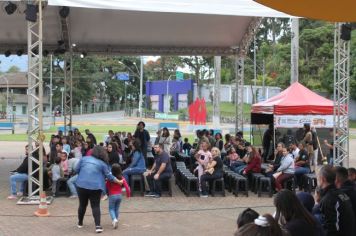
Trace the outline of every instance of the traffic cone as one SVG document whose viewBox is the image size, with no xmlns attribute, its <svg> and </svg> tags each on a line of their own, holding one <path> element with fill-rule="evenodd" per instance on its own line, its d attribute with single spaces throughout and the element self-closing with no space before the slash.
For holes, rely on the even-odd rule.
<svg viewBox="0 0 356 236">
<path fill-rule="evenodd" d="M 38 210 L 35 212 L 33 213 L 37 216 L 40 217 L 45 217 L 50 215 L 48 211 L 47 205 L 46 196 L 45 192 L 44 192 L 40 194 L 40 202 Z"/>
</svg>

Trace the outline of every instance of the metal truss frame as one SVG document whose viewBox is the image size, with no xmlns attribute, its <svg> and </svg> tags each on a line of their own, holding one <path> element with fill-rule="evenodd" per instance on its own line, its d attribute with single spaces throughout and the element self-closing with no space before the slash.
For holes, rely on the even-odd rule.
<svg viewBox="0 0 356 236">
<path fill-rule="evenodd" d="M 244 119 L 243 112 L 244 92 L 243 94 L 244 86 L 244 57 L 236 55 L 235 60 L 235 75 L 236 79 L 235 96 L 236 111 L 235 128 L 235 132 L 242 131 L 243 131 Z"/>
<path fill-rule="evenodd" d="M 350 79 L 350 41 L 346 41 L 341 38 L 341 29 L 342 23 L 335 23 L 334 46 L 334 117 L 334 165 L 342 165 L 348 168 L 349 162 L 349 113 L 350 85 L 349 87 Z"/>
<path fill-rule="evenodd" d="M 72 129 L 72 113 L 73 109 L 72 102 L 72 91 L 73 87 L 72 72 L 72 46 L 70 38 L 70 34 L 68 18 L 66 17 L 67 18 L 60 17 L 61 27 L 62 39 L 64 43 L 64 46 L 67 52 L 65 55 L 64 60 L 64 104 L 63 109 L 64 109 L 63 113 L 64 125 L 64 134 L 67 135 L 67 132 Z"/>
<path fill-rule="evenodd" d="M 73 112 L 72 105 L 72 90 L 73 86 L 72 75 L 72 54 L 70 53 L 65 55 L 64 66 L 64 109 L 63 113 L 64 123 L 64 134 L 67 135 L 67 132 L 72 129 L 72 110 Z"/>
<path fill-rule="evenodd" d="M 256 33 L 263 19 L 262 17 L 257 17 L 251 22 L 246 33 L 237 49 L 237 54 L 235 57 L 235 73 L 236 85 L 235 89 L 237 90 L 235 92 L 236 112 L 235 131 L 243 131 L 244 121 L 243 107 L 244 103 L 244 59 L 246 56 L 250 45 L 253 41 Z"/>
<path fill-rule="evenodd" d="M 28 199 L 33 199 L 43 191 L 43 143 L 44 139 L 43 128 L 43 91 L 42 68 L 42 36 L 43 38 L 42 29 L 42 0 L 31 1 L 31 4 L 38 5 L 38 9 L 37 22 L 32 22 L 28 21 L 27 25 L 28 43 L 28 150 L 29 148 L 28 157 Z M 33 164 L 39 166 L 35 169 L 33 169 Z"/>
</svg>

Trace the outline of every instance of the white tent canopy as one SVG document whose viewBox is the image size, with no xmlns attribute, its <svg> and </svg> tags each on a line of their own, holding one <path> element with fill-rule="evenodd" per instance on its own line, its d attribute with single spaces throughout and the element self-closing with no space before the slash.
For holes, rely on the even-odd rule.
<svg viewBox="0 0 356 236">
<path fill-rule="evenodd" d="M 241 43 L 255 17 L 289 17 L 288 15 L 281 13 L 249 0 L 209 0 L 205 1 L 195 0 L 168 1 L 158 0 L 138 0 L 134 1 L 120 0 L 103 1 L 99 0 L 50 0 L 44 12 L 43 41 L 44 49 L 51 51 L 56 50 L 58 40 L 64 39 L 63 34 L 68 27 L 68 39 L 77 46 L 72 50 L 79 52 L 117 54 L 151 54 L 155 55 L 164 54 L 190 55 L 197 54 L 212 54 L 221 55 L 234 53 L 232 49 L 238 47 Z M 27 24 L 22 10 L 8 16 L 5 11 L 0 11 L 0 27 L 3 31 L 0 35 L 0 53 L 10 49 L 14 54 L 17 49 L 27 49 Z M 70 13 L 64 25 L 58 13 L 60 6 L 70 6 Z M 26 8 L 23 3 L 22 9 Z"/>
<path fill-rule="evenodd" d="M 240 16 L 267 17 L 290 17 L 285 14 L 264 6 L 252 0 L 168 0 L 137 0 L 133 1 L 127 0 L 112 0 L 108 1 L 96 0 L 49 0 L 49 5 L 76 7 L 84 8 L 107 9 L 118 10 L 135 11 L 158 12 L 183 13 L 199 14 Z"/>
</svg>

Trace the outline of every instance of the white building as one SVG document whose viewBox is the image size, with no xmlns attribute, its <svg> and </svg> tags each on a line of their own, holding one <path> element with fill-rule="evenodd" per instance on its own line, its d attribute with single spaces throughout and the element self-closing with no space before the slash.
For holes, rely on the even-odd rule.
<svg viewBox="0 0 356 236">
<path fill-rule="evenodd" d="M 27 73 L 23 72 L 16 73 L 7 75 L 3 75 L 0 78 L 0 112 L 4 114 L 7 110 L 7 102 L 9 106 L 8 110 L 12 114 L 17 118 L 22 118 L 27 117 L 28 113 L 28 97 L 27 92 L 28 86 Z M 48 116 L 52 113 L 50 111 L 49 96 L 50 92 L 47 86 L 44 90 L 43 105 L 43 116 Z M 9 91 L 9 95 L 7 99 L 7 91 Z"/>
</svg>

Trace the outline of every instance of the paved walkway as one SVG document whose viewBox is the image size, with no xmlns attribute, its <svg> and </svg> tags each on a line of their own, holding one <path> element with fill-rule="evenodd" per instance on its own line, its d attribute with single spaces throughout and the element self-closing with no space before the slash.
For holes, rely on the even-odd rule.
<svg viewBox="0 0 356 236">
<path fill-rule="evenodd" d="M 155 199 L 140 197 L 134 197 L 129 200 L 125 199 L 122 204 L 119 226 L 117 230 L 112 230 L 111 221 L 108 215 L 108 202 L 104 201 L 101 206 L 102 212 L 102 225 L 104 229 L 103 235 L 128 235 L 132 236 L 141 235 L 215 235 L 232 235 L 236 228 L 236 220 L 238 213 L 250 206 L 261 213 L 274 213 L 272 198 L 265 197 L 259 198 L 252 194 L 248 197 L 235 197 L 228 193 L 226 197 L 210 197 L 206 199 L 195 197 L 186 197 L 174 186 L 173 197 L 163 197 L 159 199 Z M 79 235 L 94 234 L 94 225 L 89 206 L 84 223 L 84 228 L 76 229 L 78 199 L 56 198 L 49 208 L 51 216 L 47 218 L 38 218 L 32 215 L 38 206 L 20 206 L 5 198 L 9 195 L 9 185 L 8 181 L 9 171 L 17 167 L 21 161 L 19 157 L 24 150 L 25 142 L 0 142 L 0 236 L 34 235 L 38 236 L 47 235 Z M 356 140 L 351 140 L 352 165 L 355 166 Z"/>
</svg>

